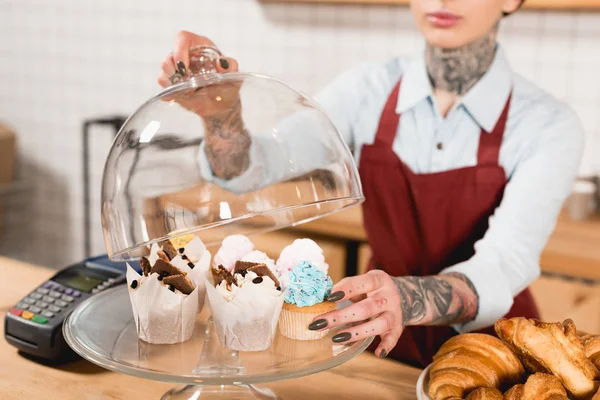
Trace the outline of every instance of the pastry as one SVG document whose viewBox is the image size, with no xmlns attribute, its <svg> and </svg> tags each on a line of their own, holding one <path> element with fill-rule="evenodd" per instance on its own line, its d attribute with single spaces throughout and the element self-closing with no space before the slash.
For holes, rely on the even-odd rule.
<svg viewBox="0 0 600 400">
<path fill-rule="evenodd" d="M 182 235 L 171 239 L 169 240 L 173 245 L 176 249 L 181 250 L 181 248 L 183 248 L 189 243 L 197 237 L 193 234 L 185 234 L 187 235 Z"/>
<path fill-rule="evenodd" d="M 565 389 L 558 378 L 550 374 L 540 373 L 536 373 L 529 376 L 525 384 L 517 384 L 507 391 L 504 396 L 504 400 L 569 400 Z"/>
<path fill-rule="evenodd" d="M 276 268 L 275 261 L 269 257 L 263 252 L 258 250 L 254 250 L 249 253 L 243 256 L 240 260 L 241 261 L 255 262 L 256 263 L 265 264 L 271 271 L 276 272 Z"/>
<path fill-rule="evenodd" d="M 551 374 L 536 373 L 529 376 L 523 388 L 523 400 L 569 400 L 566 390 L 559 379 L 555 376 Z"/>
<path fill-rule="evenodd" d="M 160 246 L 156 244 L 151 245 L 151 252 L 148 258 L 144 258 L 140 261 L 143 270 L 147 269 L 150 264 L 151 268 L 150 271 L 159 273 L 159 275 L 164 275 L 165 270 L 174 267 L 185 273 L 187 279 L 189 279 L 198 290 L 198 312 L 202 310 L 204 303 L 206 290 L 205 285 L 205 276 L 208 271 L 210 266 L 211 254 L 201 240 L 197 237 L 193 235 L 187 235 L 182 238 L 177 238 L 166 241 Z M 169 272 L 169 275 L 178 275 L 173 272 Z"/>
<path fill-rule="evenodd" d="M 325 261 L 323 250 L 319 247 L 317 243 L 310 239 L 297 239 L 291 244 L 287 246 L 282 250 L 276 263 L 277 275 L 280 279 L 284 287 L 287 287 L 289 274 L 292 269 L 298 266 L 301 261 L 309 261 L 314 267 L 327 274 L 329 266 Z"/>
<path fill-rule="evenodd" d="M 307 329 L 311 322 L 318 316 L 336 309 L 336 303 L 326 301 L 333 285 L 330 277 L 307 261 L 301 261 L 298 266 L 290 271 L 283 308 L 279 322 L 279 329 L 281 334 L 286 337 L 299 340 L 316 340 L 325 336 L 329 330 L 314 331 Z"/>
<path fill-rule="evenodd" d="M 445 342 L 435 355 L 430 369 L 428 393 L 433 400 L 445 400 L 453 397 L 464 398 L 465 394 L 479 387 L 496 388 L 503 390 L 517 383 L 521 382 L 524 376 L 524 367 L 512 351 L 500 340 L 490 335 L 475 333 L 468 333 L 456 336 Z"/>
<path fill-rule="evenodd" d="M 213 269 L 213 278 L 215 286 L 207 282 L 207 291 L 217 335 L 222 346 L 229 349 L 241 351 L 259 351 L 266 350 L 273 343 L 284 297 L 279 283 L 269 268 L 262 264 L 238 262 L 233 265 L 233 273 L 221 265 Z"/>
<path fill-rule="evenodd" d="M 566 320 L 562 323 L 545 323 L 520 317 L 519 318 L 505 319 L 498 320 L 495 325 L 495 329 L 499 337 L 511 347 L 531 372 L 541 372 L 552 373 L 559 379 L 570 394 L 577 399 L 589 398 L 598 388 L 598 383 L 594 380 L 599 377 L 599 372 L 592 362 L 586 358 L 583 344 L 577 335 L 574 323 L 570 320 Z"/>
<path fill-rule="evenodd" d="M 465 400 L 504 400 L 502 393 L 498 389 L 494 388 L 488 388 L 482 387 L 476 389 L 469 393 Z"/>
<path fill-rule="evenodd" d="M 524 384 L 516 384 L 507 391 L 504 394 L 504 400 L 522 400 L 523 398 L 524 388 Z"/>
<path fill-rule="evenodd" d="M 220 265 L 229 271 L 232 272 L 235 266 L 236 262 L 240 260 L 245 256 L 254 251 L 255 246 L 246 236 L 240 235 L 230 235 L 223 240 L 221 246 L 215 255 L 213 262 L 213 268 L 216 268 Z"/>
<path fill-rule="evenodd" d="M 139 338 L 146 342 L 156 344 L 170 344 L 183 342 L 190 338 L 194 329 L 195 319 L 198 309 L 198 288 L 187 277 L 185 272 L 158 258 L 154 264 L 148 272 L 149 260 L 141 260 L 144 275 L 140 275 L 128 265 L 126 275 L 129 293 L 135 324 Z"/>
<path fill-rule="evenodd" d="M 583 341 L 585 353 L 587 358 L 595 365 L 597 369 L 600 369 L 600 336 L 590 335 L 586 335 L 584 336 L 580 336 L 581 340 Z"/>
</svg>

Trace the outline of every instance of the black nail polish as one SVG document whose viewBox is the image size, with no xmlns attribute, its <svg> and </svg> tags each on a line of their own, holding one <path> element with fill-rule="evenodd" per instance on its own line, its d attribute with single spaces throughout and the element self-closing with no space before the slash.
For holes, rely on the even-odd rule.
<svg viewBox="0 0 600 400">
<path fill-rule="evenodd" d="M 332 341 L 335 343 L 340 343 L 345 342 L 351 339 L 352 335 L 350 332 L 343 332 L 345 333 L 340 333 L 334 336 L 333 335 Z"/>
<path fill-rule="evenodd" d="M 345 297 L 345 293 L 343 291 L 339 291 L 333 293 L 328 296 L 327 301 L 334 302 L 336 302 L 340 300 Z"/>
<path fill-rule="evenodd" d="M 186 75 L 186 69 L 184 63 L 182 61 L 178 61 L 177 64 L 177 68 L 179 73 L 184 76 Z"/>
<path fill-rule="evenodd" d="M 219 61 L 220 64 L 223 69 L 228 69 L 230 65 L 229 64 L 228 60 L 221 58 Z"/>
<path fill-rule="evenodd" d="M 385 349 L 381 351 L 380 354 L 380 358 L 382 358 L 382 359 L 387 357 L 387 352 Z"/>
<path fill-rule="evenodd" d="M 314 321 L 309 325 L 308 329 L 312 331 L 314 331 L 322 329 L 326 327 L 327 327 L 327 320 L 325 319 L 320 319 L 315 321 Z"/>
</svg>

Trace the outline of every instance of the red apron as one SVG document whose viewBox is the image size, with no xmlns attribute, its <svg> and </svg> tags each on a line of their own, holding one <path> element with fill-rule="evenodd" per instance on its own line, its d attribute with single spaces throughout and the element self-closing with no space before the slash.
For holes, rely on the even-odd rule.
<svg viewBox="0 0 600 400">
<path fill-rule="evenodd" d="M 394 276 L 425 276 L 438 274 L 444 268 L 469 259 L 474 255 L 474 244 L 483 237 L 488 227 L 488 220 L 500 203 L 507 180 L 504 169 L 499 165 L 499 153 L 510 104 L 510 95 L 500 118 L 491 133 L 481 130 L 477 165 L 437 173 L 415 174 L 400 159 L 394 152 L 392 148 L 401 117 L 395 112 L 400 89 L 399 81 L 386 103 L 379 124 L 378 130 L 373 144 L 363 146 L 359 166 L 359 170 L 366 200 L 363 206 L 365 228 L 373 254 L 370 268 L 377 267 Z M 396 347 L 389 353 L 392 358 L 415 366 L 424 367 L 430 363 L 434 354 L 445 341 L 457 333 L 449 326 L 412 326 L 405 329 Z M 539 318 L 538 310 L 528 289 L 516 297 L 508 316 L 524 316 L 530 318 Z M 486 333 L 494 333 L 489 327 Z"/>
</svg>

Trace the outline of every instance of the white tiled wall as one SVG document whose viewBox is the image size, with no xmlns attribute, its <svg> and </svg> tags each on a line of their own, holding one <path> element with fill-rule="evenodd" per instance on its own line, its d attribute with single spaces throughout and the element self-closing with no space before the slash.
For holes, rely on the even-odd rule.
<svg viewBox="0 0 600 400">
<path fill-rule="evenodd" d="M 12 212 L 19 224 L 13 223 L 0 243 L 0 253 L 56 267 L 83 257 L 81 141 L 81 126 L 84 119 L 132 112 L 139 104 L 158 90 L 155 80 L 162 59 L 171 49 L 175 33 L 183 28 L 212 37 L 225 53 L 237 56 L 243 70 L 260 72 L 280 78 L 311 95 L 341 71 L 362 61 L 414 54 L 422 46 L 408 11 L 405 7 L 262 4 L 254 0 L 180 0 L 176 2 L 157 0 L 60 0 L 0 0 L 0 120 L 12 124 L 19 132 L 24 177 L 33 187 L 22 207 L 13 207 Z M 523 11 L 503 22 L 502 40 L 514 69 L 568 102 L 577 110 L 587 130 L 588 138 L 585 167 L 600 169 L 600 13 L 560 13 Z M 94 144 L 94 253 L 103 252 L 99 218 L 99 185 L 103 159 L 108 149 L 110 132 L 96 129 Z"/>
</svg>

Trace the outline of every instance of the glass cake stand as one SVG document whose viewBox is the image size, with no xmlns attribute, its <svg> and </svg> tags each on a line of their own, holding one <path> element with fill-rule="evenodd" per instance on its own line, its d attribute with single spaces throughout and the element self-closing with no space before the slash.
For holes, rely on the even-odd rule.
<svg viewBox="0 0 600 400">
<path fill-rule="evenodd" d="M 332 343 L 331 338 L 332 333 L 320 340 L 310 341 L 291 340 L 277 334 L 273 344 L 268 350 L 260 352 L 238 352 L 225 349 L 220 345 L 210 320 L 210 314 L 207 305 L 198 317 L 192 338 L 184 343 L 169 345 L 157 345 L 149 344 L 138 339 L 127 288 L 122 286 L 98 294 L 83 302 L 65 321 L 63 327 L 64 337 L 72 349 L 84 358 L 106 369 L 152 380 L 176 383 L 184 386 L 172 389 L 163 395 L 162 400 L 210 398 L 243 399 L 280 399 L 271 390 L 254 386 L 256 384 L 301 377 L 333 368 L 350 360 L 365 350 L 371 342 L 372 338 L 346 345 Z"/>
</svg>

